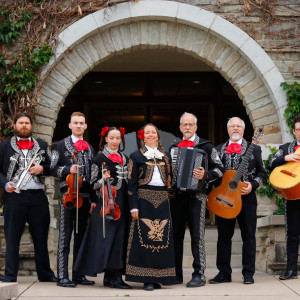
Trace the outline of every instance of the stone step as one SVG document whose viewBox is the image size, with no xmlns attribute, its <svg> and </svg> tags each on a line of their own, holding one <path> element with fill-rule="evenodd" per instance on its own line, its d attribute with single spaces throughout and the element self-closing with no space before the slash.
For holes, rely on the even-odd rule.
<svg viewBox="0 0 300 300">
<path fill-rule="evenodd" d="M 0 300 L 11 299 L 18 296 L 18 283 L 14 282 L 15 283 L 8 283 L 0 282 Z"/>
<path fill-rule="evenodd" d="M 242 255 L 240 254 L 233 254 L 231 257 L 231 267 L 234 268 L 242 268 Z M 206 256 L 206 268 L 216 268 L 216 255 L 212 255 L 210 254 Z M 186 268 L 190 268 L 192 267 L 193 259 L 192 255 L 184 255 L 183 260 L 183 267 Z"/>
</svg>

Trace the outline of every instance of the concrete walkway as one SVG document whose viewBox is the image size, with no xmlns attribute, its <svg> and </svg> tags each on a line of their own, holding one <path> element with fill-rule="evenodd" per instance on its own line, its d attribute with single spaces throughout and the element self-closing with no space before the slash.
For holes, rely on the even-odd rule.
<svg viewBox="0 0 300 300">
<path fill-rule="evenodd" d="M 274 276 L 263 273 L 255 273 L 255 285 L 243 285 L 240 270 L 234 270 L 232 283 L 219 284 L 217 285 L 207 284 L 203 287 L 197 288 L 186 288 L 185 284 L 166 287 L 150 292 L 144 291 L 141 284 L 130 284 L 135 288 L 131 290 L 122 290 L 102 287 L 103 276 L 99 275 L 96 279 L 96 285 L 87 287 L 79 285 L 75 288 L 66 288 L 58 287 L 52 283 L 44 283 L 38 282 L 34 277 L 19 277 L 19 296 L 14 299 L 27 300 L 61 300 L 78 299 L 82 300 L 107 299 L 119 299 L 122 297 L 130 297 L 136 299 L 146 300 L 157 299 L 173 300 L 182 299 L 186 300 L 193 299 L 199 299 L 218 300 L 220 299 L 233 300 L 253 299 L 258 300 L 289 300 L 300 299 L 300 279 L 284 281 L 279 281 L 278 276 Z M 216 274 L 216 270 L 209 269 L 206 272 L 207 279 L 211 278 Z M 184 283 L 190 279 L 191 270 L 185 269 Z"/>
</svg>

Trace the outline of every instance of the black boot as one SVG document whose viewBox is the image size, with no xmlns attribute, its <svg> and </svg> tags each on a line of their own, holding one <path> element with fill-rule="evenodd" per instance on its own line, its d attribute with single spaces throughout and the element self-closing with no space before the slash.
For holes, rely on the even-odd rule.
<svg viewBox="0 0 300 300">
<path fill-rule="evenodd" d="M 280 276 L 279 279 L 282 280 L 294 279 L 298 278 L 297 271 L 289 270 L 287 270 L 286 273 Z"/>
<path fill-rule="evenodd" d="M 112 274 L 113 276 L 112 271 L 108 270 L 106 270 L 104 274 L 103 285 L 103 286 L 110 287 L 111 285 L 112 276 Z"/>
<path fill-rule="evenodd" d="M 125 289 L 131 289 L 131 287 L 122 280 L 122 272 L 120 271 L 115 271 L 113 274 L 113 276 L 110 282 L 110 287 L 114 288 Z"/>
</svg>

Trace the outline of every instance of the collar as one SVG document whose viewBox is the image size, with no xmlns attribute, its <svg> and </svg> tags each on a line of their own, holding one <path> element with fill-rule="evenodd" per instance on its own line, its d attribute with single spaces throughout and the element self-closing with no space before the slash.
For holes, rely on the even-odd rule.
<svg viewBox="0 0 300 300">
<path fill-rule="evenodd" d="M 25 138 L 21 138 L 17 136 L 16 137 L 17 141 L 22 140 L 28 140 L 32 141 L 31 137 Z"/>
<path fill-rule="evenodd" d="M 157 150 L 157 147 L 153 148 L 149 147 L 150 146 L 145 145 L 146 149 L 149 150 Z"/>
<path fill-rule="evenodd" d="M 193 141 L 194 142 L 196 138 L 196 134 L 195 134 L 189 139 L 187 140 L 189 141 Z M 181 139 L 184 140 L 184 137 Z"/>
<path fill-rule="evenodd" d="M 75 143 L 79 140 L 83 140 L 83 138 L 79 138 L 75 136 L 72 134 L 71 137 L 73 143 Z"/>
<path fill-rule="evenodd" d="M 107 144 L 103 147 L 105 147 L 107 151 L 111 154 L 114 153 L 119 154 L 118 151 L 119 150 L 113 150 L 109 148 Z"/>
<path fill-rule="evenodd" d="M 243 138 L 242 138 L 236 142 L 233 142 L 229 140 L 228 146 L 229 145 L 233 143 L 237 143 L 241 145 L 242 145 L 242 142 Z"/>
</svg>

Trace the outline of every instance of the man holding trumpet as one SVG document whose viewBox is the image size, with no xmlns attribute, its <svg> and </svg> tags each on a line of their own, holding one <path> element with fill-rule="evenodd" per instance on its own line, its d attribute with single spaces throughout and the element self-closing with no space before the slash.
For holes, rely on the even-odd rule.
<svg viewBox="0 0 300 300">
<path fill-rule="evenodd" d="M 4 190 L 3 198 L 4 208 L 4 224 L 6 244 L 6 250 L 4 282 L 16 282 L 19 266 L 19 246 L 26 222 L 29 224 L 29 229 L 34 243 L 36 268 L 38 279 L 42 281 L 54 282 L 58 281 L 50 267 L 47 244 L 50 216 L 48 200 L 44 190 L 43 176 L 50 176 L 50 153 L 47 143 L 32 137 L 32 120 L 30 115 L 26 113 L 20 113 L 15 116 L 13 125 L 14 131 L 13 137 L 0 143 L 0 185 Z"/>
</svg>

